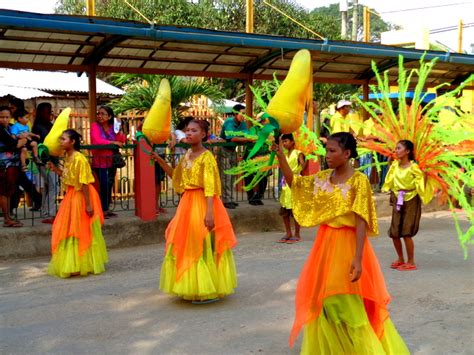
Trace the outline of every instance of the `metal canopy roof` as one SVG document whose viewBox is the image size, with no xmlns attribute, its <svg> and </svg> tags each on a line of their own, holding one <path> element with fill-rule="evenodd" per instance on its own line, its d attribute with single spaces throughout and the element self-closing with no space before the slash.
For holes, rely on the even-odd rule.
<svg viewBox="0 0 474 355">
<path fill-rule="evenodd" d="M 53 96 L 48 94 L 52 92 L 77 93 L 85 93 L 89 92 L 88 78 L 84 76 L 79 77 L 73 73 L 56 72 L 46 71 L 18 70 L 4 69 L 0 68 L 0 86 L 7 86 L 11 88 L 15 88 L 20 91 L 23 89 L 39 90 L 48 92 L 45 96 Z M 97 94 L 120 96 L 125 95 L 124 91 L 105 82 L 96 78 L 96 90 Z M 21 98 L 12 92 L 11 94 Z"/>
<path fill-rule="evenodd" d="M 380 70 L 389 70 L 391 78 L 397 79 L 398 54 L 405 56 L 405 67 L 416 67 L 424 51 L 367 43 L 344 41 L 326 41 L 220 31 L 174 26 L 149 25 L 143 23 L 92 17 L 37 14 L 0 9 L 0 67 L 83 72 L 94 71 L 109 72 L 149 73 L 194 76 L 223 77 L 243 79 L 270 79 L 274 73 L 285 76 L 295 52 L 303 48 L 311 51 L 314 59 L 314 81 L 321 82 L 363 84 L 372 79 L 371 61 L 375 60 Z M 439 61 L 426 84 L 432 86 L 442 83 L 458 84 L 474 71 L 474 55 L 427 51 L 425 59 L 438 57 Z"/>
</svg>

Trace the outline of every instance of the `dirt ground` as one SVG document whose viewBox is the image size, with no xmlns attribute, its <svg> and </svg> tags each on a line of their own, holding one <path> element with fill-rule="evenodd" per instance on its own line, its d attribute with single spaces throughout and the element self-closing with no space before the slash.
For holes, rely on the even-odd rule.
<svg viewBox="0 0 474 355">
<path fill-rule="evenodd" d="M 314 239 L 315 229 L 305 229 L 303 233 L 304 242 L 292 245 L 284 245 L 275 243 L 283 234 L 275 232 L 240 234 L 235 254 L 240 284 L 235 294 L 213 304 L 197 306 L 161 293 L 157 289 L 160 264 L 163 257 L 163 244 L 111 250 L 107 272 L 101 275 L 63 280 L 46 275 L 48 257 L 0 261 L 0 354 L 46 353 L 51 354 L 81 353 L 148 354 L 298 354 L 300 349 L 300 337 L 294 349 L 288 349 L 288 337 L 294 314 L 294 297 L 296 280 Z M 402 272 L 387 268 L 394 257 L 391 241 L 384 235 L 389 223 L 387 218 L 380 219 L 381 237 L 371 240 L 380 261 L 392 299 L 390 308 L 393 321 L 413 354 L 474 354 L 474 312 L 473 301 L 474 281 L 473 254 L 465 261 L 457 241 L 453 225 L 448 212 L 436 212 L 423 215 L 420 231 L 415 240 L 418 271 Z"/>
</svg>

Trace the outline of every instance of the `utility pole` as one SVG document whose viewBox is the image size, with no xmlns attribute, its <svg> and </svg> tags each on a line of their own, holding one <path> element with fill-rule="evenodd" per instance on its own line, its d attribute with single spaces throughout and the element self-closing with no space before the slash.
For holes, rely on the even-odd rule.
<svg viewBox="0 0 474 355">
<path fill-rule="evenodd" d="M 353 0 L 353 10 L 352 29 L 352 35 L 351 37 L 352 41 L 357 41 L 358 20 L 358 0 Z"/>
<path fill-rule="evenodd" d="M 347 39 L 348 19 L 347 9 L 348 10 L 347 0 L 340 0 L 341 23 L 341 39 L 346 40 L 344 39 Z"/>
<path fill-rule="evenodd" d="M 86 4 L 87 16 L 95 16 L 95 0 L 86 0 Z"/>
<path fill-rule="evenodd" d="M 364 6 L 363 11 L 363 28 L 364 42 L 370 42 L 370 12 L 368 6 Z"/>
<path fill-rule="evenodd" d="M 462 44 L 463 46 L 463 19 L 459 20 L 458 29 L 458 53 L 463 53 Z"/>
<path fill-rule="evenodd" d="M 254 7 L 253 0 L 246 0 L 246 32 L 249 33 L 253 33 L 254 31 Z"/>
</svg>

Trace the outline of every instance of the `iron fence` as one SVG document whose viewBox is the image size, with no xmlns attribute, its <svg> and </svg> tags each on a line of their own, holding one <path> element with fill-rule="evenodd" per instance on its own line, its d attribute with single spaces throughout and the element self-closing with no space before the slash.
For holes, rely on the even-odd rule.
<svg viewBox="0 0 474 355">
<path fill-rule="evenodd" d="M 54 216 L 63 197 L 60 178 L 49 169 L 47 165 L 37 165 L 30 160 L 27 171 L 22 171 L 21 167 L 17 167 L 18 178 L 14 194 L 10 200 L 10 210 L 13 217 L 27 224 L 35 225 Z M 83 145 L 81 151 L 89 158 L 96 180 L 96 187 L 99 192 L 101 187 L 105 185 L 101 179 L 106 178 L 111 179 L 111 189 L 110 197 L 107 201 L 109 211 L 116 212 L 131 211 L 135 210 L 135 144 L 128 144 L 119 150 L 124 163 L 123 167 L 112 169 L 107 174 L 101 175 L 100 167 L 108 157 L 94 157 L 91 151 L 109 150 L 116 146 L 101 146 Z M 243 188 L 243 181 L 234 185 L 235 178 L 222 174 L 225 167 L 229 165 L 227 152 L 233 151 L 235 158 L 231 163 L 236 165 L 243 157 L 245 147 L 232 143 L 213 143 L 208 145 L 209 150 L 214 154 L 221 172 L 221 178 L 223 188 L 231 180 L 232 184 L 230 191 L 232 201 L 241 202 L 247 201 L 247 194 Z M 171 208 L 177 206 L 179 202 L 179 196 L 173 189 L 170 177 L 165 176 L 161 179 L 155 178 L 156 185 L 159 189 L 159 208 Z M 278 178 L 278 169 L 269 172 L 267 187 L 261 199 L 267 200 L 278 198 L 279 189 Z M 183 155 L 168 149 L 166 145 L 159 145 L 160 153 L 170 165 L 175 166 Z M 63 161 L 59 159 L 54 164 L 62 165 Z M 185 145 L 178 144 L 177 148 L 185 148 Z M 158 199 L 158 195 L 150 198 Z M 0 169 L 3 164 L 0 160 Z M 154 168 L 156 173 L 158 168 Z"/>
</svg>

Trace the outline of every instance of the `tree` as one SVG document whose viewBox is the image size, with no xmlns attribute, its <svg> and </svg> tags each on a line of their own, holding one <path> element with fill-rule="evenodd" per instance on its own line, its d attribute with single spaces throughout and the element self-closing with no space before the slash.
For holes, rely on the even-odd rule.
<svg viewBox="0 0 474 355">
<path fill-rule="evenodd" d="M 159 86 L 161 79 L 165 76 L 145 74 L 117 74 L 112 77 L 112 82 L 116 85 L 121 87 L 127 92 L 123 97 L 112 101 L 111 105 L 116 113 L 122 113 L 131 110 L 148 111 L 154 102 Z M 172 98 L 171 106 L 172 108 L 174 121 L 178 120 L 186 109 L 187 107 L 180 105 L 188 101 L 194 96 L 204 95 L 215 102 L 221 101 L 224 97 L 219 88 L 206 82 L 199 82 L 198 80 L 189 78 L 172 76 L 170 77 L 166 76 L 169 81 L 171 86 Z"/>
<path fill-rule="evenodd" d="M 332 4 L 326 7 L 321 7 L 314 9 L 311 13 L 313 23 L 314 22 L 323 22 L 325 26 L 331 26 L 331 33 L 336 36 L 332 37 L 328 36 L 328 38 L 335 39 L 340 39 L 341 17 L 338 4 Z M 399 29 L 399 26 L 390 23 L 385 21 L 379 16 L 371 14 L 371 23 L 370 27 L 371 33 L 371 41 L 375 42 L 380 40 L 381 33 L 389 30 Z M 358 40 L 362 40 L 363 30 L 363 17 L 362 6 L 359 5 L 358 20 Z M 352 17 L 349 17 L 348 29 L 352 27 Z M 376 11 L 371 8 L 372 13 Z"/>
</svg>

